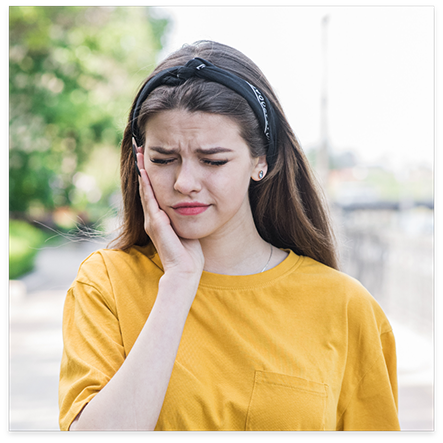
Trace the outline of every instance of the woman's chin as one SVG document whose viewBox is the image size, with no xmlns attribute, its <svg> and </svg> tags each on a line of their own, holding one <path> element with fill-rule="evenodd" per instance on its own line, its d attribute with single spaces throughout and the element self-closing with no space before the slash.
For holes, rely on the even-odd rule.
<svg viewBox="0 0 443 443">
<path fill-rule="evenodd" d="M 207 236 L 211 233 L 206 229 L 204 230 L 202 229 L 197 229 L 189 228 L 177 227 L 173 225 L 173 228 L 178 237 L 189 240 L 198 240 Z"/>
</svg>

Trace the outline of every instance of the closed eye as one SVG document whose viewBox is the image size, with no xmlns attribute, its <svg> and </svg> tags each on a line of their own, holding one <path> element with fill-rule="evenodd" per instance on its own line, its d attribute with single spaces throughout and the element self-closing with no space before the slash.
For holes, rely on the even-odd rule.
<svg viewBox="0 0 443 443">
<path fill-rule="evenodd" d="M 210 161 L 212 160 L 203 159 L 202 161 L 206 164 L 212 166 L 221 166 L 227 163 L 229 161 L 227 160 L 220 160 L 214 161 L 216 160 Z"/>
<path fill-rule="evenodd" d="M 202 159 L 201 161 L 205 164 L 211 166 L 221 166 L 227 163 L 229 161 L 227 160 L 214 160 Z M 158 158 L 150 158 L 150 161 L 155 164 L 164 165 L 172 163 L 175 159 L 173 158 L 166 159 Z"/>
<path fill-rule="evenodd" d="M 174 159 L 166 159 L 152 158 L 149 160 L 153 163 L 158 164 L 168 164 L 174 161 Z"/>
</svg>

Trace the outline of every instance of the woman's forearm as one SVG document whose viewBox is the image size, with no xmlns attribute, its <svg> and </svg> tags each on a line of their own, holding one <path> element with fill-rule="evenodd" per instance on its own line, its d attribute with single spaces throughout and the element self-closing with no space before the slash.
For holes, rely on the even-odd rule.
<svg viewBox="0 0 443 443">
<path fill-rule="evenodd" d="M 158 295 L 148 319 L 134 345 L 122 366 L 108 383 L 91 401 L 76 418 L 69 429 L 73 430 L 153 430 L 157 422 L 169 382 L 185 323 L 199 283 L 199 277 L 170 275 L 165 275 L 160 279 Z"/>
</svg>

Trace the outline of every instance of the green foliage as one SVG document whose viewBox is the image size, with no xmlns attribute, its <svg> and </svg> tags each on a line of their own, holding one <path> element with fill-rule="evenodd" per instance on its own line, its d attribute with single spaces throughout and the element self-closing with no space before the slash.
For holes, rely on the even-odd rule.
<svg viewBox="0 0 443 443">
<path fill-rule="evenodd" d="M 9 279 L 15 279 L 26 273 L 31 271 L 34 265 L 35 257 L 39 249 L 48 237 L 43 231 L 23 221 L 15 220 L 10 220 L 9 225 Z"/>
<path fill-rule="evenodd" d="M 28 214 L 35 217 L 63 206 L 70 206 L 77 211 L 88 211 L 91 206 L 108 207 L 111 194 L 118 188 L 118 158 L 119 144 L 133 97 L 138 87 L 154 66 L 156 55 L 161 48 L 161 38 L 166 28 L 167 20 L 151 17 L 149 7 L 40 7 L 28 6 L 9 8 L 10 42 L 9 87 L 10 95 L 10 211 L 19 215 Z M 105 178 L 102 165 L 109 165 L 109 158 L 117 162 Z M 94 162 L 93 172 L 88 165 L 93 156 Z M 101 160 L 92 154 L 97 151 L 101 152 Z"/>
</svg>

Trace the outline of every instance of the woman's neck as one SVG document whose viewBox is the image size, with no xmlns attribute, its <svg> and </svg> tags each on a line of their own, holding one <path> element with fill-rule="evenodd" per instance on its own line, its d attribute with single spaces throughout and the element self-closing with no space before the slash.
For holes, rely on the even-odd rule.
<svg viewBox="0 0 443 443">
<path fill-rule="evenodd" d="M 261 238 L 256 228 L 251 214 L 250 220 L 244 221 L 236 226 L 230 226 L 229 232 L 217 233 L 200 240 L 205 260 L 204 270 L 213 273 L 231 275 L 247 275 L 261 272 L 268 261 L 272 253 L 272 246 Z"/>
</svg>

